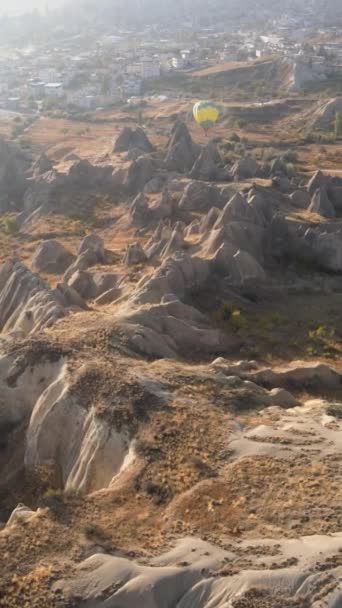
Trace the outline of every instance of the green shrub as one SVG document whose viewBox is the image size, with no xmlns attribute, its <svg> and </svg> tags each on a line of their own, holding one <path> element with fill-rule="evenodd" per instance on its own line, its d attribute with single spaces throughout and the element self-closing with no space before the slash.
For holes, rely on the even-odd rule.
<svg viewBox="0 0 342 608">
<path fill-rule="evenodd" d="M 304 143 L 317 143 L 330 144 L 335 143 L 336 139 L 334 134 L 314 133 L 316 132 L 311 131 L 307 133 L 306 134 L 303 139 Z"/>
<path fill-rule="evenodd" d="M 23 128 L 20 124 L 16 124 L 12 129 L 11 134 L 12 138 L 17 138 L 21 133 L 23 129 Z"/>
<path fill-rule="evenodd" d="M 230 323 L 232 327 L 235 331 L 239 331 L 241 329 L 245 328 L 248 324 L 246 317 L 242 314 L 240 310 L 236 309 L 233 309 L 230 318 Z"/>
<path fill-rule="evenodd" d="M 334 132 L 335 138 L 337 138 L 341 135 L 342 129 L 342 119 L 341 114 L 340 112 L 336 112 L 334 122 Z"/>
<path fill-rule="evenodd" d="M 283 160 L 286 162 L 290 163 L 294 163 L 298 161 L 298 155 L 296 152 L 296 151 L 289 149 L 283 155 Z"/>
<path fill-rule="evenodd" d="M 83 526 L 83 533 L 84 533 L 86 537 L 91 539 L 95 538 L 101 541 L 103 541 L 108 540 L 109 536 L 107 532 L 97 524 L 95 523 L 88 523 Z"/>
<path fill-rule="evenodd" d="M 239 128 L 243 128 L 247 125 L 247 121 L 245 119 L 241 118 L 237 120 L 237 123 L 236 123 Z"/>
<path fill-rule="evenodd" d="M 286 166 L 286 171 L 287 177 L 291 178 L 295 176 L 296 173 L 294 165 L 291 163 L 287 163 Z"/>
<path fill-rule="evenodd" d="M 15 217 L 5 217 L 3 220 L 3 225 L 5 233 L 9 235 L 14 235 L 18 233 L 19 231 L 19 226 L 17 221 Z"/>
<path fill-rule="evenodd" d="M 231 141 L 227 141 L 222 144 L 221 147 L 224 151 L 233 151 L 234 149 L 234 143 Z"/>
<path fill-rule="evenodd" d="M 51 498 L 59 498 L 64 495 L 61 489 L 50 488 L 44 492 L 43 497 L 44 498 L 46 499 Z"/>
<path fill-rule="evenodd" d="M 19 142 L 22 147 L 24 148 L 28 148 L 32 145 L 32 141 L 30 137 L 24 136 L 22 137 L 21 137 Z"/>
<path fill-rule="evenodd" d="M 245 155 L 246 151 L 244 144 L 240 143 L 236 143 L 238 144 L 235 144 L 234 149 L 235 153 L 242 157 Z"/>
<path fill-rule="evenodd" d="M 342 404 L 338 402 L 334 402 L 328 406 L 326 410 L 326 413 L 329 415 L 339 419 L 340 420 L 342 420 Z"/>
<path fill-rule="evenodd" d="M 264 149 L 264 153 L 263 157 L 265 161 L 271 161 L 275 159 L 278 155 L 279 154 L 278 151 L 273 148 L 267 148 L 269 149 Z"/>
</svg>

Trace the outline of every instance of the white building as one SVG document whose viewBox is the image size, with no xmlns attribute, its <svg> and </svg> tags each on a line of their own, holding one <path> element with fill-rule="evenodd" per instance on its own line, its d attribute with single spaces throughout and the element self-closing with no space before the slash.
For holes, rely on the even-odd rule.
<svg viewBox="0 0 342 608">
<path fill-rule="evenodd" d="M 9 97 L 7 101 L 7 107 L 12 111 L 16 111 L 19 109 L 20 103 L 20 97 Z"/>
<path fill-rule="evenodd" d="M 148 59 L 142 59 L 141 61 L 136 63 L 128 64 L 126 68 L 126 73 L 131 76 L 135 76 L 139 77 L 144 80 L 156 78 L 160 77 L 161 70 L 159 62 L 155 62 L 154 60 Z"/>
<path fill-rule="evenodd" d="M 144 59 L 141 63 L 141 77 L 144 79 L 151 79 L 160 77 L 161 70 L 160 69 L 160 64 L 148 59 Z"/>
<path fill-rule="evenodd" d="M 124 82 L 122 88 L 125 94 L 128 95 L 139 95 L 141 94 L 142 86 L 142 80 L 138 78 L 130 77 L 128 77 Z"/>
<path fill-rule="evenodd" d="M 171 65 L 173 69 L 177 70 L 185 68 L 184 67 L 184 61 L 182 57 L 180 56 L 176 56 L 171 58 Z"/>
<path fill-rule="evenodd" d="M 0 94 L 4 94 L 8 92 L 8 83 L 5 81 L 0 81 Z"/>
<path fill-rule="evenodd" d="M 46 67 L 41 69 L 40 69 L 38 73 L 38 79 L 44 82 L 49 82 L 47 83 L 53 82 L 57 82 L 58 80 L 58 75 L 56 70 L 52 68 Z"/>
<path fill-rule="evenodd" d="M 53 99 L 59 99 L 63 97 L 64 93 L 63 83 L 57 82 L 53 82 L 45 84 L 45 96 Z"/>
<path fill-rule="evenodd" d="M 36 100 L 38 100 L 44 98 L 45 94 L 45 83 L 42 81 L 38 79 L 34 79 L 29 81 L 29 91 L 31 96 Z"/>
<path fill-rule="evenodd" d="M 126 73 L 131 76 L 137 75 L 141 75 L 141 64 L 139 63 L 131 63 L 133 64 L 128 64 L 126 67 Z"/>
</svg>

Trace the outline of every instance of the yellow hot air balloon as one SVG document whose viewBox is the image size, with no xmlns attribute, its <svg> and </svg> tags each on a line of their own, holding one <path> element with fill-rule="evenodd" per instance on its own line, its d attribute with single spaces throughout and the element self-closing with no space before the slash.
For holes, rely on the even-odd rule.
<svg viewBox="0 0 342 608">
<path fill-rule="evenodd" d="M 194 105 L 193 110 L 193 115 L 196 122 L 206 131 L 214 125 L 219 117 L 220 111 L 216 104 L 212 102 L 208 101 L 199 101 Z"/>
</svg>

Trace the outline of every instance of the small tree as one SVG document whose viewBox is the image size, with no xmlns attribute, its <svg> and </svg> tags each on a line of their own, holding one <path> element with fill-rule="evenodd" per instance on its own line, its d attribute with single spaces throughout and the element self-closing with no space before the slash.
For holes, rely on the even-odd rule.
<svg viewBox="0 0 342 608">
<path fill-rule="evenodd" d="M 340 112 L 336 112 L 335 116 L 334 127 L 334 133 L 336 138 L 338 138 L 342 131 L 342 120 Z"/>
</svg>

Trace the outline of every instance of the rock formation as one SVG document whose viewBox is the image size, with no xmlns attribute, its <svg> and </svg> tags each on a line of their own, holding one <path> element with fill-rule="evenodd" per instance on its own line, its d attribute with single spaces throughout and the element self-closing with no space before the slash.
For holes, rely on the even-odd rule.
<svg viewBox="0 0 342 608">
<path fill-rule="evenodd" d="M 259 167 L 256 161 L 250 157 L 245 157 L 234 164 L 231 170 L 232 177 L 237 181 L 241 181 L 241 180 L 255 177 L 258 173 Z"/>
<path fill-rule="evenodd" d="M 65 316 L 69 308 L 78 307 L 81 299 L 74 297 L 73 291 L 58 285 L 55 289 L 50 289 L 46 283 L 41 280 L 39 276 L 32 273 L 17 260 L 9 260 L 0 268 L 0 331 L 5 333 L 14 332 L 20 335 L 26 335 L 33 334 L 43 328 L 51 325 L 59 319 Z"/>
<path fill-rule="evenodd" d="M 145 262 L 147 258 L 145 253 L 140 244 L 141 243 L 131 243 L 128 247 L 123 260 L 124 264 L 128 266 L 139 264 Z"/>
<path fill-rule="evenodd" d="M 222 163 L 220 156 L 216 148 L 213 143 L 209 143 L 206 147 L 203 148 L 195 162 L 191 170 L 190 175 L 191 179 L 199 179 L 208 181 L 217 179 L 220 173 L 219 165 Z"/>
<path fill-rule="evenodd" d="M 53 164 L 46 154 L 44 152 L 35 162 L 32 166 L 32 171 L 33 175 L 38 177 L 38 176 L 43 174 L 49 171 L 53 170 Z"/>
<path fill-rule="evenodd" d="M 74 256 L 69 252 L 65 248 L 62 244 L 55 240 L 51 239 L 43 242 L 38 248 L 35 253 L 32 262 L 32 267 L 35 272 L 43 272 L 60 274 L 65 272 L 65 271 L 74 260 Z"/>
<path fill-rule="evenodd" d="M 312 213 L 316 213 L 322 217 L 331 218 L 335 217 L 335 211 L 333 206 L 329 199 L 325 187 L 320 187 L 322 188 L 316 190 L 313 196 L 310 204 L 307 210 Z"/>
<path fill-rule="evenodd" d="M 29 163 L 22 152 L 15 146 L 6 142 L 3 138 L 0 138 L 0 212 L 4 212 L 21 208 L 23 196 L 27 187 L 27 180 L 25 173 Z"/>
<path fill-rule="evenodd" d="M 174 126 L 167 146 L 166 164 L 169 170 L 174 170 L 183 173 L 191 170 L 197 157 L 199 152 L 198 148 L 194 143 L 188 130 L 185 124 L 181 122 L 177 122 Z"/>
<path fill-rule="evenodd" d="M 138 127 L 134 129 L 130 127 L 125 127 L 116 139 L 113 145 L 113 152 L 118 153 L 136 149 L 140 151 L 140 154 L 146 152 L 153 152 L 153 147 L 148 138 L 146 134 L 142 128 Z"/>
<path fill-rule="evenodd" d="M 289 181 L 284 173 L 281 156 L 269 172 L 248 157 L 238 161 L 229 175 L 213 145 L 197 146 L 184 123 L 177 122 L 168 143 L 153 149 L 142 129 L 125 128 L 114 144 L 115 168 L 99 149 L 95 161 L 73 159 L 54 170 L 43 155 L 31 169 L 12 146 L 0 150 L 25 178 L 26 191 L 14 201 L 20 232 L 11 229 L 12 214 L 1 218 L 0 317 L 0 492 L 1 606 L 124 608 L 291 607 L 337 608 L 341 603 L 341 409 L 340 320 L 342 257 L 342 177 L 317 172 L 306 185 L 299 173 Z M 0 189 L 12 183 L 0 163 Z M 66 151 L 55 147 L 46 152 L 50 158 L 62 158 Z M 286 117 L 299 100 L 286 100 Z M 20 259 L 9 257 L 13 249 Z"/>
</svg>

